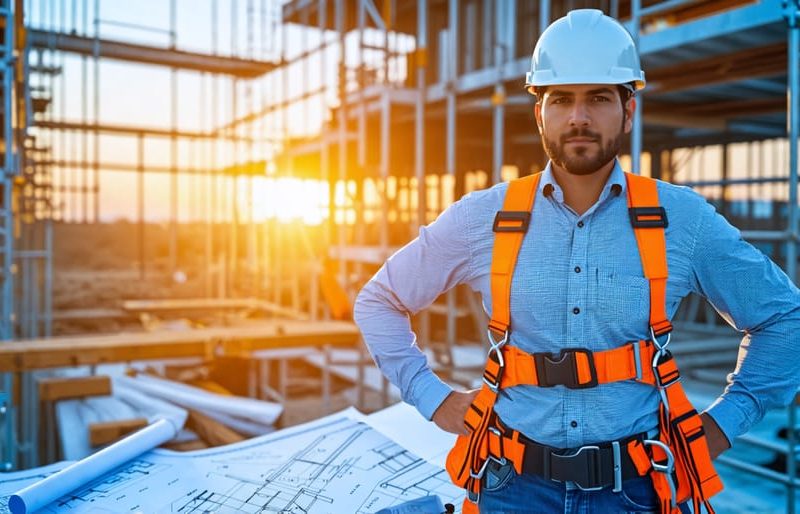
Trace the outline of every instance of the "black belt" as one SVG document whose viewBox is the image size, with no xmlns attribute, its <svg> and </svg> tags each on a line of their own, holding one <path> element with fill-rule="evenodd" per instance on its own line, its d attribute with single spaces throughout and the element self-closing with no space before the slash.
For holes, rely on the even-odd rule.
<svg viewBox="0 0 800 514">
<path fill-rule="evenodd" d="M 621 481 L 640 476 L 627 451 L 627 444 L 631 441 L 648 439 L 648 433 L 639 434 L 617 441 L 587 445 L 573 449 L 559 449 L 538 443 L 519 433 L 519 439 L 525 446 L 522 468 L 523 473 L 531 473 L 547 479 L 562 482 L 572 482 L 584 490 L 595 490 L 613 486 L 615 491 L 621 490 Z M 510 432 L 497 418 L 498 427 L 506 434 Z"/>
</svg>

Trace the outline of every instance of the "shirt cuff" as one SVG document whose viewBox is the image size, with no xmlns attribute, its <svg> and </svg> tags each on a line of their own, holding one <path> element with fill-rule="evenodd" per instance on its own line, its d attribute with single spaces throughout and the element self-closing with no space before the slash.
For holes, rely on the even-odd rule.
<svg viewBox="0 0 800 514">
<path fill-rule="evenodd" d="M 427 420 L 431 420 L 435 411 L 453 390 L 450 386 L 445 383 L 429 368 L 415 378 L 412 386 L 409 400 L 423 416 Z"/>
<path fill-rule="evenodd" d="M 755 422 L 760 419 L 758 408 L 753 401 L 745 396 L 739 395 L 727 394 L 717 399 L 706 411 L 710 415 L 720 428 L 731 446 L 735 438 L 747 432 Z"/>
</svg>

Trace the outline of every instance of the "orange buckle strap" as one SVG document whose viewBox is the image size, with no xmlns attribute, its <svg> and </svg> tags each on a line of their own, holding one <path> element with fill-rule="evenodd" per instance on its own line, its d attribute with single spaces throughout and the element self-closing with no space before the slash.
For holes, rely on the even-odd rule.
<svg viewBox="0 0 800 514">
<path fill-rule="evenodd" d="M 502 348 L 502 372 L 498 371 L 500 360 L 490 354 L 484 375 L 484 381 L 499 380 L 502 388 L 524 385 L 534 385 L 542 387 L 561 385 L 574 389 L 580 389 L 623 380 L 633 380 L 652 385 L 656 383 L 651 366 L 643 364 L 651 362 L 656 351 L 654 345 L 648 341 L 642 340 L 613 349 L 597 352 L 593 352 L 580 348 L 564 349 L 559 354 L 545 353 L 528 353 L 514 346 L 507 345 Z"/>
</svg>

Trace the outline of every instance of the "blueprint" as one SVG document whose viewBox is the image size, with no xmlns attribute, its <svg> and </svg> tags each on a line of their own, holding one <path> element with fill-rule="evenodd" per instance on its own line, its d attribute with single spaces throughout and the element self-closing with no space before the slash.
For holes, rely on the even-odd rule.
<svg viewBox="0 0 800 514">
<path fill-rule="evenodd" d="M 337 514 L 348 513 L 367 514 L 407 500 L 431 494 L 460 507 L 463 491 L 453 486 L 444 470 L 415 455 L 368 425 L 344 412 L 306 424 L 227 446 L 187 453 L 158 450 L 147 452 L 43 508 L 40 512 L 89 512 L 93 513 L 146 512 L 203 513 L 265 512 Z M 0 474 L 0 495 L 7 495 L 6 476 Z"/>
</svg>

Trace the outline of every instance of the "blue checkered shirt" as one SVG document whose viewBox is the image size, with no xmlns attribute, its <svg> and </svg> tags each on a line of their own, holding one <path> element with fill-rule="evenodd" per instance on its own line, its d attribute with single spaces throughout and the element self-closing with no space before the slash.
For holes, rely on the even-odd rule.
<svg viewBox="0 0 800 514">
<path fill-rule="evenodd" d="M 627 210 L 624 173 L 617 162 L 597 202 L 581 216 L 564 203 L 563 194 L 548 165 L 541 178 L 530 226 L 522 245 L 512 283 L 510 343 L 527 352 L 557 352 L 564 347 L 584 347 L 597 352 L 648 337 L 649 305 L 649 282 L 643 275 L 640 257 Z M 737 365 L 723 394 L 707 410 L 731 442 L 763 417 L 766 410 L 789 403 L 800 384 L 800 360 L 795 352 L 800 332 L 800 292 L 778 266 L 750 244 L 703 197 L 686 188 L 659 181 L 657 193 L 670 221 L 666 233 L 669 276 L 667 287 L 667 314 L 671 319 L 683 298 L 692 291 L 704 296 L 733 328 L 743 333 Z M 484 190 L 472 192 L 450 206 L 431 224 L 420 229 L 419 236 L 389 258 L 358 295 L 354 317 L 376 364 L 400 392 L 428 420 L 452 389 L 434 374 L 418 347 L 408 317 L 426 308 L 442 293 L 461 283 L 482 294 L 484 310 L 491 314 L 490 267 L 493 244 L 492 221 L 503 203 L 507 182 Z M 564 448 L 617 439 L 656 428 L 659 397 L 655 388 L 630 380 L 577 390 L 558 386 L 548 388 L 521 386 L 501 390 L 496 405 L 496 413 L 508 425 L 543 444 Z"/>
</svg>

